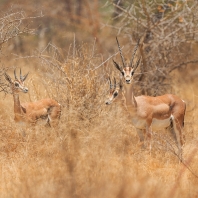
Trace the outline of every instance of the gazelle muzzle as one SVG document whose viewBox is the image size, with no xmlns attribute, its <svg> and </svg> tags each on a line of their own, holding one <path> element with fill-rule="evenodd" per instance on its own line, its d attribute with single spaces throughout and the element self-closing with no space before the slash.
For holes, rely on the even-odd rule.
<svg viewBox="0 0 198 198">
<path fill-rule="evenodd" d="M 27 93 L 28 92 L 28 88 L 26 87 L 24 87 L 22 91 L 24 92 L 22 93 Z"/>
<path fill-rule="evenodd" d="M 110 84 L 109 95 L 107 96 L 107 100 L 105 102 L 106 105 L 109 105 L 118 97 L 119 93 L 119 92 L 122 88 L 121 80 L 117 85 L 115 77 L 114 79 L 114 84 L 111 83 L 111 79 L 109 77 L 109 86 Z"/>
</svg>

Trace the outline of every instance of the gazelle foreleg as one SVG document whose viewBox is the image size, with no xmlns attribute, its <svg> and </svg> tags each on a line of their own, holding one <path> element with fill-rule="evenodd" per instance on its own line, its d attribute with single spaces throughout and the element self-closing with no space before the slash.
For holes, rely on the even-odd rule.
<svg viewBox="0 0 198 198">
<path fill-rule="evenodd" d="M 152 131 L 151 126 L 152 120 L 148 119 L 146 122 L 146 141 L 147 139 L 149 143 L 149 147 L 151 153 L 152 141 Z"/>
<path fill-rule="evenodd" d="M 145 132 L 146 134 L 145 129 L 140 129 L 136 128 L 137 133 L 140 141 L 140 144 L 141 148 L 144 148 L 144 144 L 145 134 Z"/>
</svg>

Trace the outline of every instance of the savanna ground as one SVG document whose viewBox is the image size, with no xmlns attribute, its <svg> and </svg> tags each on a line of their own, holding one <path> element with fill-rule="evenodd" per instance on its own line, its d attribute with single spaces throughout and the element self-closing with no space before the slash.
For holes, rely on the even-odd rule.
<svg viewBox="0 0 198 198">
<path fill-rule="evenodd" d="M 116 76 L 117 71 L 113 67 L 111 60 L 106 64 L 100 66 L 105 59 L 105 54 L 111 55 L 112 48 L 116 50 L 115 36 L 109 29 L 101 30 L 101 37 L 100 42 L 108 48 L 98 50 L 92 34 L 87 30 L 75 28 L 65 31 L 61 29 L 56 30 L 56 26 L 65 24 L 63 19 L 62 24 L 53 25 L 55 34 L 50 35 L 50 43 L 58 44 L 62 38 L 59 48 L 52 44 L 42 48 L 40 38 L 30 36 L 24 43 L 25 51 L 16 52 L 11 41 L 7 44 L 1 57 L 2 68 L 6 68 L 8 73 L 13 77 L 13 70 L 16 66 L 18 74 L 21 67 L 23 74 L 30 72 L 25 85 L 30 89 L 27 94 L 20 93 L 20 102 L 33 101 L 48 97 L 56 99 L 62 106 L 62 113 L 58 128 L 47 128 L 39 124 L 34 127 L 19 125 L 14 122 L 13 103 L 12 95 L 1 92 L 0 106 L 0 197 L 110 197 L 198 197 L 198 151 L 197 147 L 198 141 L 198 126 L 197 119 L 198 113 L 197 106 L 198 92 L 197 81 L 198 73 L 196 65 L 188 65 L 172 72 L 172 87 L 169 92 L 177 95 L 186 101 L 187 107 L 184 130 L 186 141 L 183 154 L 184 163 L 180 163 L 169 144 L 174 144 L 171 140 L 169 134 L 165 131 L 154 132 L 153 139 L 153 147 L 151 153 L 147 150 L 140 148 L 137 134 L 121 105 L 114 103 L 108 107 L 104 104 L 109 89 L 107 77 L 111 70 Z M 36 47 L 41 49 L 40 57 L 37 52 L 32 52 Z M 89 37 L 91 41 L 86 43 L 82 42 Z M 2 3 L 3 7 L 10 6 L 9 3 Z M 28 6 L 24 4 L 19 1 L 19 6 Z M 49 8 L 44 4 L 42 10 Z M 73 27 L 65 25 L 65 29 Z M 52 13 L 52 17 L 57 15 Z"/>
</svg>

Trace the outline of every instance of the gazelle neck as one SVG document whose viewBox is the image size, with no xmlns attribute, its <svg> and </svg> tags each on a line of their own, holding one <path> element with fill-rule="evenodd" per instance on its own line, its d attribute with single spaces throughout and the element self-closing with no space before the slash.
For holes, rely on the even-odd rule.
<svg viewBox="0 0 198 198">
<path fill-rule="evenodd" d="M 21 106 L 19 98 L 19 93 L 16 93 L 14 89 L 12 89 L 12 91 L 14 102 L 14 111 L 15 115 L 18 114 L 16 115 L 21 115 L 22 114 L 21 110 Z"/>
<path fill-rule="evenodd" d="M 133 89 L 133 85 L 132 83 L 130 84 L 123 83 L 124 89 L 124 94 L 123 92 L 126 101 L 125 102 L 127 107 L 130 107 L 128 106 L 136 108 L 137 107 L 137 103 L 135 98 Z"/>
</svg>

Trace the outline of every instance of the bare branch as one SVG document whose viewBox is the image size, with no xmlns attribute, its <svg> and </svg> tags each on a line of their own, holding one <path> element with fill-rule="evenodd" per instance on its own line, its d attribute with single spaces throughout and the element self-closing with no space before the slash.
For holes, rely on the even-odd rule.
<svg viewBox="0 0 198 198">
<path fill-rule="evenodd" d="M 198 59 L 196 60 L 192 60 L 185 62 L 183 62 L 177 65 L 172 67 L 169 71 L 169 73 L 176 69 L 180 68 L 180 67 L 185 65 L 198 63 Z"/>
<path fill-rule="evenodd" d="M 93 69 L 92 70 L 92 71 L 96 70 L 102 66 L 113 57 L 117 55 L 119 52 L 120 51 L 117 52 L 112 55 L 99 65 Z"/>
</svg>

